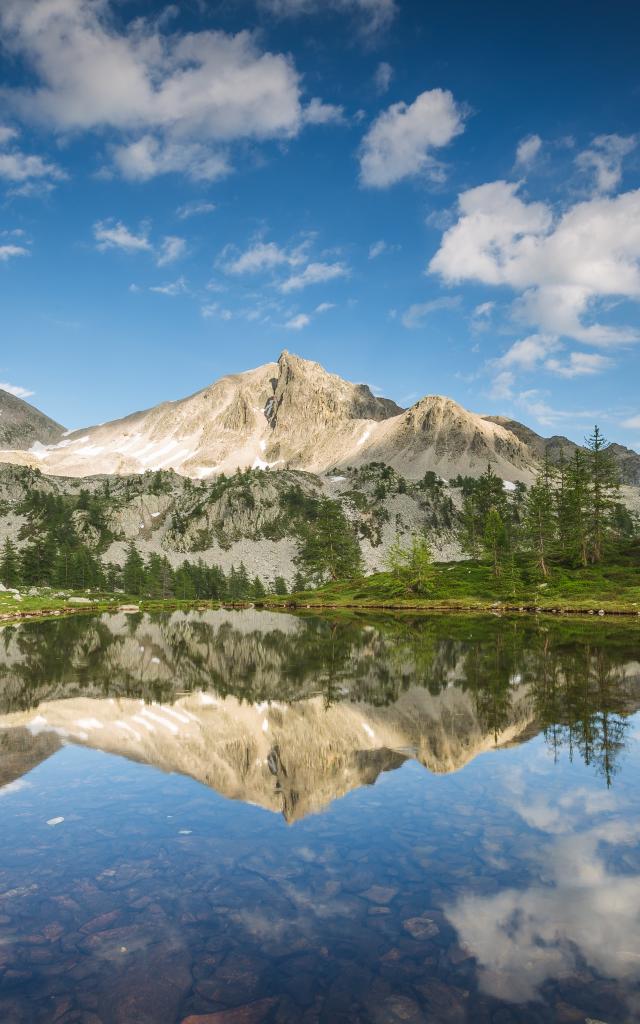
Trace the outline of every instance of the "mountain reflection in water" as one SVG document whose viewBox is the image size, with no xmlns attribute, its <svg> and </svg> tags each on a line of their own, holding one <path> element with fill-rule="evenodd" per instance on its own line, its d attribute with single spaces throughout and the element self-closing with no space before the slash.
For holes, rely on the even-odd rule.
<svg viewBox="0 0 640 1024">
<path fill-rule="evenodd" d="M 225 1024 L 300 1021 L 534 1021 L 635 1020 L 640 1009 L 640 842 L 637 734 L 640 685 L 637 627 L 629 624 L 462 617 L 306 618 L 267 612 L 205 612 L 72 618 L 0 631 L 0 802 L 6 834 L 0 865 L 0 1019 L 10 1021 Z M 150 969 L 161 995 L 149 996 Z"/>
</svg>

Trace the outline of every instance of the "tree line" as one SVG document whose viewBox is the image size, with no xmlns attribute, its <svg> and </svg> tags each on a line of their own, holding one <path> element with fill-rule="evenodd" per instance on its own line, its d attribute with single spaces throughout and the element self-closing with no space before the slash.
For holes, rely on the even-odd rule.
<svg viewBox="0 0 640 1024">
<path fill-rule="evenodd" d="M 471 558 L 489 560 L 496 577 L 512 572 L 514 556 L 525 556 L 545 579 L 555 564 L 577 569 L 613 560 L 637 533 L 637 523 L 620 499 L 618 470 L 609 444 L 597 426 L 586 440 L 584 449 L 577 448 L 571 460 L 566 460 L 563 455 L 553 464 L 546 457 L 536 480 L 528 490 L 522 485 L 516 485 L 512 492 L 505 491 L 503 480 L 494 474 L 490 466 L 480 478 L 467 484 L 460 519 L 459 539 L 464 550 Z"/>
</svg>

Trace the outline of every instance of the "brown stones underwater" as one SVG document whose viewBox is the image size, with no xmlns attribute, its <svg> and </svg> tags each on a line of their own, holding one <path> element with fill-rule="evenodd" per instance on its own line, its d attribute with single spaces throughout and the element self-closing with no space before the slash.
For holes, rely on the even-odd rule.
<svg viewBox="0 0 640 1024">
<path fill-rule="evenodd" d="M 25 626 L 0 639 L 0 815 L 0 1021 L 11 1024 L 331 1024 L 335 1022 L 477 1022 L 490 1024 L 604 1021 L 621 1024 L 637 1020 L 640 1004 L 640 796 L 637 638 L 633 630 L 602 623 L 537 627 L 507 621 L 327 621 L 241 612 L 129 618 L 121 625 L 108 617 Z"/>
</svg>

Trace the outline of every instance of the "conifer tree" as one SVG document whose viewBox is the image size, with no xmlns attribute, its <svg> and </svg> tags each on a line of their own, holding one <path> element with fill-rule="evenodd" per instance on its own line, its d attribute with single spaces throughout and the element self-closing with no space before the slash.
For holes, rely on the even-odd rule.
<svg viewBox="0 0 640 1024">
<path fill-rule="evenodd" d="M 483 540 L 485 554 L 491 562 L 494 576 L 499 577 L 502 571 L 504 560 L 508 552 L 508 535 L 502 517 L 496 507 L 492 506 L 488 511 L 485 521 Z"/>
<path fill-rule="evenodd" d="M 618 474 L 609 443 L 604 437 L 596 424 L 591 435 L 586 439 L 588 476 L 588 508 L 587 512 L 589 561 L 596 563 L 601 562 L 605 553 L 605 548 L 611 537 L 619 484 Z"/>
<path fill-rule="evenodd" d="M 526 547 L 533 552 L 536 566 L 546 580 L 549 574 L 549 566 L 556 547 L 557 522 L 552 481 L 553 476 L 549 462 L 546 458 L 543 470 L 528 492 L 525 503 L 523 528 Z"/>
<path fill-rule="evenodd" d="M 144 591 L 145 573 L 144 564 L 142 559 L 134 544 L 132 542 L 129 546 L 123 570 L 123 581 L 125 592 L 134 595 L 141 595 Z"/>
<path fill-rule="evenodd" d="M 7 536 L 2 552 L 2 556 L 0 562 L 0 580 L 7 588 L 14 588 L 18 587 L 20 580 L 20 571 L 18 554 L 12 541 Z"/>
</svg>

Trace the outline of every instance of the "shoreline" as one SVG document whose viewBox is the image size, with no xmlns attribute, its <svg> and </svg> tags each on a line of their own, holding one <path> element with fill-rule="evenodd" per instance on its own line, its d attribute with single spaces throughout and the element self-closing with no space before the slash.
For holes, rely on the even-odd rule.
<svg viewBox="0 0 640 1024">
<path fill-rule="evenodd" d="M 589 618 L 624 618 L 631 619 L 640 617 L 640 607 L 597 607 L 583 608 L 555 603 L 551 605 L 515 604 L 497 602 L 472 604 L 439 601 L 435 602 L 404 603 L 397 601 L 388 602 L 328 601 L 302 601 L 283 598 L 279 601 L 265 600 L 250 602 L 223 602 L 203 599 L 182 601 L 173 599 L 145 600 L 135 603 L 99 601 L 84 605 L 54 605 L 0 613 L 0 628 L 30 621 L 109 613 L 133 614 L 224 609 L 239 610 L 254 608 L 287 613 L 295 613 L 333 611 L 366 612 L 428 613 L 458 615 L 527 616 L 543 616 Z"/>
</svg>

